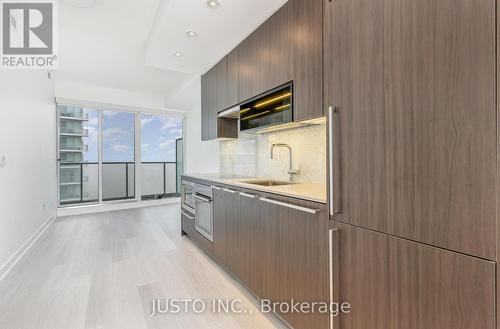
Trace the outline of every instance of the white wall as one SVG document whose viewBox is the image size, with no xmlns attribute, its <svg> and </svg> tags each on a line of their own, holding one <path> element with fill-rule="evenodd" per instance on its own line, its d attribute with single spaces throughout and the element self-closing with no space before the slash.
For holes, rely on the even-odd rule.
<svg viewBox="0 0 500 329">
<path fill-rule="evenodd" d="M 67 98 L 75 100 L 89 101 L 90 102 L 129 106 L 133 107 L 159 109 L 164 107 L 164 98 L 162 94 L 158 93 L 147 93 L 135 91 L 112 88 L 63 80 L 55 78 L 55 93 L 56 97 Z"/>
<path fill-rule="evenodd" d="M 0 158 L 3 154 L 6 158 L 6 165 L 0 168 L 0 277 L 5 269 L 9 258 L 56 212 L 57 194 L 56 151 L 56 118 L 54 100 L 53 81 L 48 79 L 47 72 L 41 71 L 0 71 Z"/>
<path fill-rule="evenodd" d="M 201 80 L 199 75 L 190 81 L 173 95 L 165 100 L 165 106 L 185 109 L 188 111 L 186 123 L 185 141 L 186 145 L 186 153 L 185 157 L 187 173 L 215 173 L 219 172 L 219 142 L 213 141 L 201 141 Z"/>
</svg>

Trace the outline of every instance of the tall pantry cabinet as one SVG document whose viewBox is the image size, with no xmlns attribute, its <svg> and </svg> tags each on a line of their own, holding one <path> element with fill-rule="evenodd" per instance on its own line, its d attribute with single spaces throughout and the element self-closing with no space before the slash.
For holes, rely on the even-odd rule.
<svg viewBox="0 0 500 329">
<path fill-rule="evenodd" d="M 495 328 L 495 271 L 497 258 L 496 209 L 497 154 L 496 75 L 496 5 L 494 0 L 324 0 L 324 104 L 329 110 L 331 201 L 331 284 L 334 297 L 353 302 L 353 314 L 335 319 L 342 329 Z"/>
</svg>

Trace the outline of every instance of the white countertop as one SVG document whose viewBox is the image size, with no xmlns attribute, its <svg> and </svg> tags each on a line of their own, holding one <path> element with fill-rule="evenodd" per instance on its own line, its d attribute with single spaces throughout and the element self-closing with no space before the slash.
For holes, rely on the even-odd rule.
<svg viewBox="0 0 500 329">
<path fill-rule="evenodd" d="M 326 184 L 297 181 L 289 185 L 267 186 L 261 186 L 261 185 L 246 183 L 249 181 L 257 181 L 261 180 L 265 181 L 269 180 L 268 178 L 256 177 L 245 177 L 229 176 L 217 174 L 183 174 L 184 177 L 189 177 L 216 183 L 231 185 L 243 188 L 255 190 L 287 196 L 326 204 L 327 200 L 327 189 Z"/>
</svg>

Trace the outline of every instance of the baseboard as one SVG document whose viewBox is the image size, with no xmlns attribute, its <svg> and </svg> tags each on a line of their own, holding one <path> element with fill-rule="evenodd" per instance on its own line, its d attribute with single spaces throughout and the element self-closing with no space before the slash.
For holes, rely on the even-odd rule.
<svg viewBox="0 0 500 329">
<path fill-rule="evenodd" d="M 176 197 L 174 198 L 165 199 L 142 201 L 124 201 L 105 204 L 88 205 L 80 206 L 67 207 L 59 208 L 57 212 L 57 216 L 60 217 L 88 214 L 98 213 L 112 211 L 130 209 L 148 207 L 180 203 L 180 198 Z"/>
<path fill-rule="evenodd" d="M 0 281 L 4 279 L 5 277 L 15 266 L 30 249 L 36 242 L 44 233 L 57 217 L 55 213 L 45 221 L 35 232 L 31 237 L 26 240 L 23 244 L 4 264 L 0 266 Z"/>
</svg>

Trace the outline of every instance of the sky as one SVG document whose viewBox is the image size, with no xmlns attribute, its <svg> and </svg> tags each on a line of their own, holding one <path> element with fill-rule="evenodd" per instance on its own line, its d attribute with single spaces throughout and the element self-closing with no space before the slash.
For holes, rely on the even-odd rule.
<svg viewBox="0 0 500 329">
<path fill-rule="evenodd" d="M 182 138 L 182 130 L 183 124 L 182 119 L 150 115 L 141 115 L 141 162 L 175 162 L 176 158 L 176 139 Z M 134 155 L 134 145 L 135 141 L 134 132 L 134 114 L 125 112 L 103 111 L 103 162 L 133 162 L 135 158 Z M 85 128 L 89 130 L 89 137 L 84 138 L 84 143 L 88 145 L 88 151 L 84 156 L 84 161 L 93 162 L 98 162 L 98 111 L 94 110 L 86 110 L 89 115 L 89 121 L 85 124 Z"/>
</svg>

